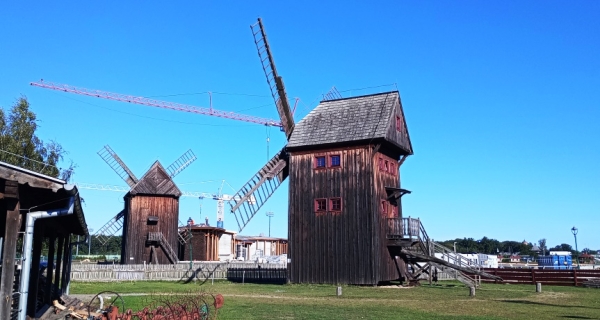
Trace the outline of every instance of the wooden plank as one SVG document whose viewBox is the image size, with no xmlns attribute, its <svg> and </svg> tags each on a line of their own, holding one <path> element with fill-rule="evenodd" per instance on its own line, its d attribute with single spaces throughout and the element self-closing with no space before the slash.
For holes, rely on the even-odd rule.
<svg viewBox="0 0 600 320">
<path fill-rule="evenodd" d="M 5 212 L 5 225 L 3 247 L 2 251 L 3 259 L 2 272 L 0 282 L 0 319 L 10 319 L 10 310 L 12 303 L 12 298 L 15 264 L 16 250 L 18 235 L 21 223 L 20 205 L 19 201 L 18 184 L 16 181 L 6 181 L 4 190 L 5 196 L 3 212 Z"/>
<path fill-rule="evenodd" d="M 46 282 L 44 290 L 45 295 L 43 301 L 46 304 L 50 304 L 52 297 L 53 278 L 54 270 L 54 257 L 56 242 L 56 236 L 53 232 L 49 238 L 48 256 L 48 260 L 46 276 Z"/>
</svg>

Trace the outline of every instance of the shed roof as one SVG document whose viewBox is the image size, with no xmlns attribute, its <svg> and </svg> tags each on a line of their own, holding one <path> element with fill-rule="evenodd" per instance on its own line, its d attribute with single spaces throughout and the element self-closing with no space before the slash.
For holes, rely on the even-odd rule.
<svg viewBox="0 0 600 320">
<path fill-rule="evenodd" d="M 412 154 L 412 148 L 408 134 L 398 91 L 333 100 L 323 101 L 303 119 L 297 123 L 287 146 L 290 149 L 309 146 L 324 146 L 345 143 L 370 141 L 383 139 L 392 143 L 402 150 L 406 154 Z M 396 135 L 396 116 L 401 120 L 403 133 Z M 394 130 L 390 130 L 390 126 L 394 126 Z"/>
<path fill-rule="evenodd" d="M 69 184 L 65 181 L 0 161 L 0 185 L 3 186 L 8 181 L 16 181 L 19 185 L 19 201 L 21 204 L 21 209 L 36 209 L 33 211 L 50 211 L 68 206 L 70 198 L 74 197 L 73 210 L 73 215 L 61 215 L 47 219 L 43 219 L 41 223 L 48 225 L 49 230 L 59 231 L 73 234 L 84 235 L 88 233 L 87 226 L 81 205 L 81 201 L 78 190 L 75 185 Z M 24 210 L 23 213 L 28 212 Z"/>
<path fill-rule="evenodd" d="M 156 161 L 144 175 L 130 190 L 129 194 L 135 195 L 139 194 L 158 195 L 162 195 L 180 197 L 182 193 L 181 192 L 159 161 Z"/>
</svg>

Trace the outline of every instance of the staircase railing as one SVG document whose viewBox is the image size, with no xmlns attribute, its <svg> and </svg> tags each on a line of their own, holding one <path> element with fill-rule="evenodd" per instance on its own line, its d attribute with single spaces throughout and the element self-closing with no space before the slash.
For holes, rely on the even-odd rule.
<svg viewBox="0 0 600 320">
<path fill-rule="evenodd" d="M 167 256 L 171 261 L 172 263 L 176 263 L 179 261 L 177 257 L 177 255 L 162 233 L 163 232 L 149 232 L 148 235 L 148 241 L 151 242 L 156 242 L 160 244 Z"/>
<path fill-rule="evenodd" d="M 413 240 L 417 242 L 418 248 L 423 254 L 434 257 L 436 253 L 441 254 L 441 259 L 461 267 L 472 269 L 480 269 L 477 265 L 473 263 L 471 259 L 466 258 L 444 246 L 430 239 L 420 219 L 408 217 L 406 218 L 392 218 L 388 219 L 388 230 L 387 239 L 396 239 L 400 238 Z M 439 266 L 440 268 L 452 275 L 456 279 L 470 286 L 476 286 L 477 282 L 474 278 L 458 270 Z"/>
</svg>

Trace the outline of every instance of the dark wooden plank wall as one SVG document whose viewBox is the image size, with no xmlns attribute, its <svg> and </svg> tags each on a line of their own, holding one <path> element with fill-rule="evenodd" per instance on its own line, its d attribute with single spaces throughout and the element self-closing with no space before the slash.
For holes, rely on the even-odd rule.
<svg viewBox="0 0 600 320">
<path fill-rule="evenodd" d="M 196 261 L 219 261 L 219 248 L 218 243 L 220 236 L 224 231 L 221 230 L 192 230 L 193 237 L 191 238 L 192 250 L 192 259 Z M 182 250 L 182 260 L 190 261 L 190 256 L 189 243 L 186 243 L 184 250 Z"/>
<path fill-rule="evenodd" d="M 373 160 L 374 154 L 372 146 L 362 146 L 316 152 L 291 152 L 290 159 L 289 215 L 289 272 L 290 281 L 296 283 L 367 284 L 377 284 L 380 280 L 381 260 L 379 256 L 383 251 L 375 246 L 380 242 L 379 237 L 380 229 L 379 220 L 374 221 L 374 213 L 378 208 L 379 201 L 374 203 L 374 180 L 373 176 L 374 166 Z M 339 196 L 342 200 L 342 214 L 329 213 L 317 216 L 314 209 L 314 199 L 319 198 L 329 198 Z M 313 165 L 314 157 L 323 155 L 327 157 L 335 154 L 341 154 L 341 168 L 314 170 Z"/>
<path fill-rule="evenodd" d="M 124 230 L 124 248 L 122 260 L 124 264 L 141 264 L 145 262 L 152 262 L 151 251 L 150 246 L 146 246 L 146 240 L 149 232 L 161 232 L 176 253 L 178 242 L 177 238 L 178 226 L 178 210 L 179 208 L 178 199 L 168 196 L 152 196 L 139 195 L 126 198 L 128 211 L 125 217 Z M 156 249 L 158 264 L 167 264 L 171 263 L 161 247 Z M 159 220 L 157 224 L 148 224 L 148 216 L 156 216 Z"/>
<path fill-rule="evenodd" d="M 397 206 L 393 206 L 388 201 L 386 212 L 382 212 L 381 204 L 387 197 L 385 187 L 389 187 L 400 188 L 400 174 L 398 168 L 398 161 L 382 153 L 378 152 L 374 156 L 374 202 L 379 203 L 379 207 L 374 216 L 375 222 L 375 228 L 379 228 L 374 233 L 375 247 L 379 249 L 378 256 L 380 260 L 379 264 L 379 268 L 380 281 L 385 281 L 396 280 L 399 276 L 394 263 L 388 251 L 386 243 L 386 236 L 388 229 L 387 222 L 387 218 L 392 218 L 394 217 L 401 218 L 401 205 Z M 380 168 L 379 159 L 388 163 L 388 173 Z"/>
<path fill-rule="evenodd" d="M 397 99 L 394 105 L 394 112 L 392 116 L 389 120 L 387 124 L 388 128 L 386 134 L 386 139 L 398 146 L 409 149 L 413 149 L 412 148 L 409 135 L 401 104 Z M 396 117 L 400 117 L 402 122 L 402 130 L 398 132 L 396 125 Z M 411 150 L 405 150 L 408 151 L 413 151 Z"/>
</svg>

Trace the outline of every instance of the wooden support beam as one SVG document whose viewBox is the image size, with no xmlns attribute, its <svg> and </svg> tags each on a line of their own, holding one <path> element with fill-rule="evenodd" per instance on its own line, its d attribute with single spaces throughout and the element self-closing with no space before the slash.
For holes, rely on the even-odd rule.
<svg viewBox="0 0 600 320">
<path fill-rule="evenodd" d="M 57 259 L 56 263 L 56 267 L 53 284 L 56 291 L 59 292 L 59 287 L 61 278 L 62 268 L 63 255 L 64 245 L 64 235 L 58 235 L 57 251 L 56 255 Z"/>
<path fill-rule="evenodd" d="M 4 244 L 2 252 L 3 258 L 2 272 L 0 280 L 0 319 L 10 319 L 10 310 L 12 303 L 12 297 L 14 277 L 15 267 L 15 260 L 18 234 L 21 224 L 21 219 L 18 186 L 18 182 L 14 181 L 6 181 L 4 188 L 4 208 L 1 210 L 5 212 L 5 229 Z"/>
<path fill-rule="evenodd" d="M 36 310 L 35 310 L 38 291 L 39 287 L 40 265 L 41 252 L 43 243 L 44 231 L 42 224 L 38 224 L 34 226 L 33 242 L 33 246 L 30 261 L 24 261 L 24 263 L 29 263 L 31 264 L 28 294 L 27 309 L 27 315 L 33 317 L 35 314 Z"/>
<path fill-rule="evenodd" d="M 45 293 L 44 298 L 44 303 L 49 305 L 52 301 L 53 282 L 54 266 L 54 259 L 56 240 L 56 236 L 53 232 L 49 239 L 48 258 L 48 262 L 46 276 L 46 285 L 44 291 Z"/>
</svg>

